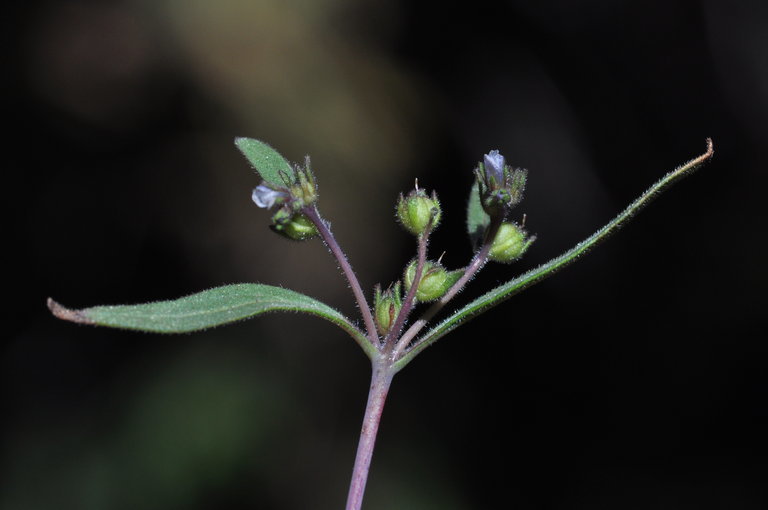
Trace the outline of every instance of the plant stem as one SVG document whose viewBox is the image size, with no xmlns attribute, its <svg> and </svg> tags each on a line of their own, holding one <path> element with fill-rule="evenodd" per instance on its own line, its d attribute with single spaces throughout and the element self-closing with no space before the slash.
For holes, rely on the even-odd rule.
<svg viewBox="0 0 768 510">
<path fill-rule="evenodd" d="M 422 277 L 423 269 L 425 264 L 429 231 L 418 237 L 417 244 L 417 264 L 413 281 L 408 290 L 401 309 L 398 314 L 389 333 L 385 338 L 384 343 L 384 349 L 392 348 L 406 321 L 415 303 L 415 298 L 418 287 Z"/>
<path fill-rule="evenodd" d="M 329 224 L 320 216 L 319 212 L 315 206 L 302 208 L 302 212 L 312 221 L 324 242 L 336 259 L 352 290 L 365 324 L 369 340 L 374 347 L 379 348 L 379 340 L 372 314 L 360 284 L 346 256 L 330 230 Z"/>
<path fill-rule="evenodd" d="M 377 433 L 387 395 L 394 373 L 390 363 L 383 357 L 373 361 L 371 383 L 354 466 L 345 510 L 360 510 L 365 489 L 374 448 Z"/>
</svg>

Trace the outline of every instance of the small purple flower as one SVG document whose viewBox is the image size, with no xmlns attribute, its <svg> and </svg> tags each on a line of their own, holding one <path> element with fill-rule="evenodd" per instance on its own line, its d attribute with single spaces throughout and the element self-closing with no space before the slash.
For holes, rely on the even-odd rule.
<svg viewBox="0 0 768 510">
<path fill-rule="evenodd" d="M 259 208 L 271 208 L 275 203 L 288 197 L 288 194 L 284 192 L 274 190 L 263 184 L 255 187 L 252 193 L 252 200 Z"/>
<path fill-rule="evenodd" d="M 504 156 L 500 154 L 498 150 L 491 150 L 488 154 L 484 155 L 484 165 L 486 177 L 489 181 L 493 179 L 498 185 L 504 181 L 504 174 L 505 160 Z"/>
</svg>

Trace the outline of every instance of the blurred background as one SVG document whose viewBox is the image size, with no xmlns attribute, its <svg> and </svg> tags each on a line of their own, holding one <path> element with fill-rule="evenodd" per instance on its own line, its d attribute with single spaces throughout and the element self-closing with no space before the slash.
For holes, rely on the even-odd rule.
<svg viewBox="0 0 768 510">
<path fill-rule="evenodd" d="M 472 170 L 485 152 L 499 148 L 511 164 L 529 169 L 528 195 L 516 211 L 539 238 L 521 263 L 487 267 L 457 304 L 559 254 L 603 225 L 664 173 L 704 151 L 706 136 L 715 139 L 715 160 L 660 198 L 619 234 L 574 266 L 449 335 L 395 378 L 381 428 L 365 505 L 366 509 L 763 509 L 768 503 L 768 343 L 766 339 L 766 122 L 768 118 L 768 3 L 761 1 L 475 1 L 465 5 L 399 0 L 199 0 L 27 1 L 4 6 L 2 103 L 6 202 L 6 318 L 11 324 L 2 344 L 3 422 L 0 497 L 2 510 L 179 509 L 340 509 L 344 505 L 367 389 L 370 366 L 357 346 L 340 330 L 313 317 L 272 315 L 194 335 L 162 336 L 77 326 L 52 319 L 44 305 L 48 295 L 70 307 L 165 300 L 227 283 L 258 282 L 289 287 L 321 299 L 354 317 L 355 307 L 334 262 L 319 242 L 292 243 L 269 232 L 269 215 L 252 205 L 249 192 L 259 181 L 232 144 L 235 135 L 265 139 L 293 162 L 310 153 L 320 184 L 321 206 L 367 289 L 394 281 L 414 252 L 413 240 L 392 221 L 396 195 L 418 184 L 440 194 L 445 218 L 430 247 L 450 269 L 465 264 L 471 254 L 463 219 Z"/>
</svg>

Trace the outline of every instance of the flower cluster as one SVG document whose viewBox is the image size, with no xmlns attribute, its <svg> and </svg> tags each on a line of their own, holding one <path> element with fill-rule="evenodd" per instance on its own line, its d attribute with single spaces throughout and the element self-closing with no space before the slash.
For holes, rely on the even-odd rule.
<svg viewBox="0 0 768 510">
<path fill-rule="evenodd" d="M 296 165 L 290 168 L 291 172 L 281 171 L 279 175 L 282 182 L 280 186 L 264 181 L 252 190 L 252 200 L 259 207 L 269 209 L 276 205 L 280 207 L 272 218 L 272 230 L 292 240 L 306 240 L 316 236 L 318 232 L 314 224 L 301 212 L 303 208 L 313 205 L 317 200 L 317 190 L 314 176 L 311 170 L 309 157 L 307 157 L 303 167 Z"/>
<path fill-rule="evenodd" d="M 428 238 L 437 227 L 442 217 L 441 205 L 435 192 L 429 194 L 416 183 L 414 189 L 405 195 L 401 193 L 396 206 L 396 218 L 401 225 L 418 239 L 419 255 L 409 263 L 402 273 L 402 279 L 395 282 L 383 291 L 378 284 L 375 289 L 371 322 L 380 336 L 388 338 L 396 333 L 393 329 L 402 327 L 408 313 L 415 304 L 451 298 L 487 260 L 509 263 L 519 259 L 536 239 L 529 236 L 521 225 L 507 220 L 508 213 L 522 200 L 527 174 L 525 169 L 512 169 L 498 150 L 490 150 L 474 170 L 476 181 L 468 212 L 468 225 L 471 236 L 483 239 L 472 262 L 465 268 L 449 271 L 438 262 L 429 261 L 426 256 Z M 322 220 L 316 213 L 317 189 L 308 157 L 303 166 L 289 164 L 278 155 L 267 152 L 268 156 L 257 160 L 265 170 L 257 169 L 264 180 L 252 191 L 252 200 L 259 207 L 268 209 L 279 207 L 272 217 L 272 229 L 285 237 L 296 240 L 305 240 L 318 235 Z M 251 146 L 263 149 L 259 142 L 248 140 Z M 248 145 L 241 147 L 247 153 Z"/>
</svg>

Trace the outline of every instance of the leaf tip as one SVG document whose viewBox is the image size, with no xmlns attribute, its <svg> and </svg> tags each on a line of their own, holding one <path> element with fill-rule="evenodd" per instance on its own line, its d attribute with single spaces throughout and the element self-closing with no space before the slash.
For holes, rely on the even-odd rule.
<svg viewBox="0 0 768 510">
<path fill-rule="evenodd" d="M 94 322 L 85 315 L 82 311 L 69 309 L 63 306 L 49 297 L 47 300 L 47 307 L 55 317 L 72 322 L 84 324 L 93 324 Z"/>
<path fill-rule="evenodd" d="M 712 138 L 708 137 L 706 140 L 707 149 L 703 156 L 707 159 L 711 158 L 712 157 L 714 153 L 713 142 Z"/>
</svg>

